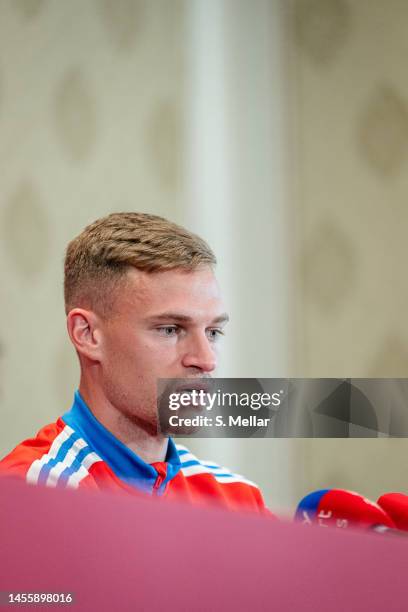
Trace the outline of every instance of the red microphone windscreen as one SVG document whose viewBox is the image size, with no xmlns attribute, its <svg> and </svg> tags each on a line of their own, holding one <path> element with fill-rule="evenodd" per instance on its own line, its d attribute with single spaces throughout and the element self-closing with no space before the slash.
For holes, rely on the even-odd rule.
<svg viewBox="0 0 408 612">
<path fill-rule="evenodd" d="M 393 520 L 397 528 L 401 530 L 408 531 L 408 495 L 401 493 L 388 493 L 383 495 L 379 498 L 377 503 L 386 511 Z"/>
<path fill-rule="evenodd" d="M 331 489 L 320 499 L 318 510 L 318 521 L 320 525 L 330 525 L 338 527 L 348 527 L 350 524 L 358 527 L 370 527 L 378 525 L 382 525 L 391 528 L 395 528 L 395 524 L 386 511 L 374 502 L 356 493 L 349 491 L 337 489 Z"/>
</svg>

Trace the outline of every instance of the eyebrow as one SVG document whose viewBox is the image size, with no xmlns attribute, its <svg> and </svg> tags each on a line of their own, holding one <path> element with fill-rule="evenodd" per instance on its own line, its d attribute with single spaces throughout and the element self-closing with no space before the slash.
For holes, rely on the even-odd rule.
<svg viewBox="0 0 408 612">
<path fill-rule="evenodd" d="M 188 323 L 193 321 L 192 317 L 178 313 L 166 312 L 168 313 L 163 313 L 149 317 L 149 320 L 153 321 L 168 321 L 170 320 L 180 322 Z M 225 323 L 229 321 L 229 317 L 227 313 L 224 313 L 213 319 L 212 324 L 220 324 Z"/>
</svg>

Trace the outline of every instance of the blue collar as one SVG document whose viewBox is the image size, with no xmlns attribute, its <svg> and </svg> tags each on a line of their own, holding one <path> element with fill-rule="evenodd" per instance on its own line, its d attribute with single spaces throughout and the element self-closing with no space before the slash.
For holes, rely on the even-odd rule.
<svg viewBox="0 0 408 612">
<path fill-rule="evenodd" d="M 76 391 L 72 408 L 62 416 L 63 421 L 82 436 L 102 460 L 112 469 L 116 476 L 128 484 L 151 493 L 158 476 L 158 472 L 155 467 L 145 462 L 135 453 L 124 444 L 99 422 L 88 407 L 78 391 Z M 169 437 L 166 457 L 167 471 L 166 477 L 156 491 L 159 494 L 163 493 L 167 483 L 175 477 L 179 471 L 181 466 L 179 455 L 173 440 Z"/>
</svg>

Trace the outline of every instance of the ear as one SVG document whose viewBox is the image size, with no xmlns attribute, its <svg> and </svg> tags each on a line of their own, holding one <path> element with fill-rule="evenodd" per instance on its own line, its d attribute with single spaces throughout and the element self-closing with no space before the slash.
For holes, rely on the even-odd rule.
<svg viewBox="0 0 408 612">
<path fill-rule="evenodd" d="M 67 325 L 68 333 L 73 344 L 79 354 L 93 361 L 99 361 L 101 354 L 101 334 L 99 317 L 92 311 L 79 308 L 74 308 L 67 314 Z"/>
</svg>

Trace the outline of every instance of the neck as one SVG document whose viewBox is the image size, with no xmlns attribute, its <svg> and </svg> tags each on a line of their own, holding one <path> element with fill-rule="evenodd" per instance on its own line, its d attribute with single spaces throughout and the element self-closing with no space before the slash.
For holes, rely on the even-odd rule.
<svg viewBox="0 0 408 612">
<path fill-rule="evenodd" d="M 98 386 L 91 385 L 81 376 L 79 391 L 83 399 L 93 414 L 103 426 L 111 432 L 118 439 L 147 463 L 151 463 L 159 461 L 164 461 L 166 456 L 168 443 L 168 438 L 156 433 L 150 433 L 135 421 L 122 412 L 111 403 Z"/>
</svg>

